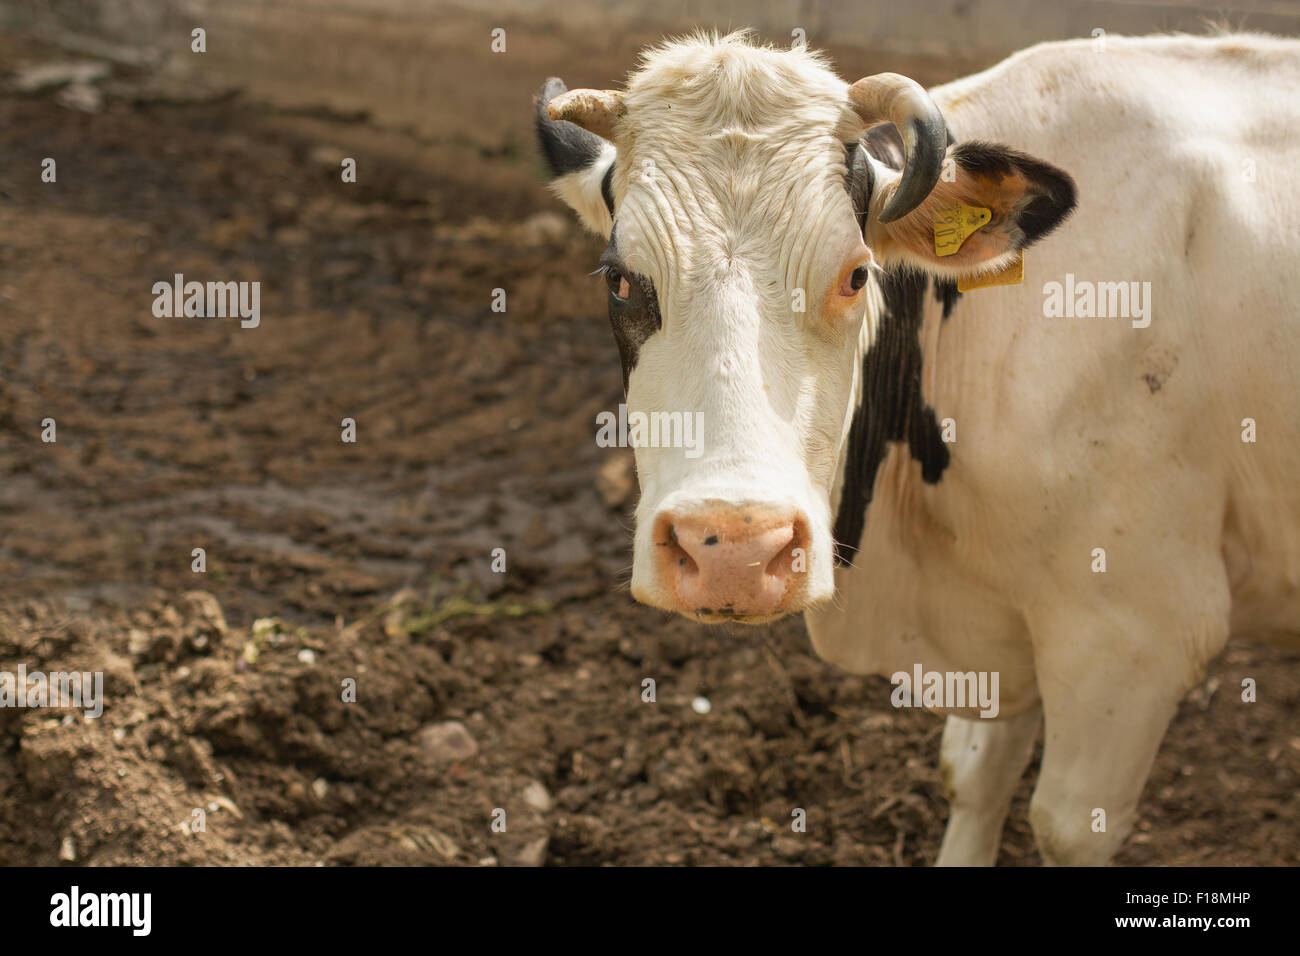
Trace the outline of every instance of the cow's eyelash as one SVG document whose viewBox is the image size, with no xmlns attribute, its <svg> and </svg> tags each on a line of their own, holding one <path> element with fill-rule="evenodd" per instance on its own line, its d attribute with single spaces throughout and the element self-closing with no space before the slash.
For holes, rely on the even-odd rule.
<svg viewBox="0 0 1300 956">
<path fill-rule="evenodd" d="M 589 275 L 594 276 L 603 276 L 608 274 L 612 271 L 616 272 L 622 277 L 630 281 L 633 279 L 633 273 L 623 266 L 613 263 L 606 262 L 601 264 Z"/>
</svg>

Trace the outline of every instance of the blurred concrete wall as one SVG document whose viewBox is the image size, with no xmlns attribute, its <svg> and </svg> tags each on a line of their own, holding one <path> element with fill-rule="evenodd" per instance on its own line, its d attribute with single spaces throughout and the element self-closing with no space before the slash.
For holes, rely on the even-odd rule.
<svg viewBox="0 0 1300 956">
<path fill-rule="evenodd" d="M 471 5 L 484 12 L 497 12 L 504 18 L 511 14 L 548 14 L 577 28 L 590 23 L 607 29 L 611 22 L 645 23 L 677 28 L 702 23 L 725 29 L 749 24 L 774 37 L 788 36 L 796 26 L 804 29 L 809 40 L 911 53 L 960 50 L 978 55 L 999 56 L 1043 40 L 1087 36 L 1097 27 L 1119 35 L 1172 30 L 1203 32 L 1206 20 L 1229 23 L 1233 28 L 1293 34 L 1300 32 L 1300 4 L 1293 0 L 989 0 L 663 0 L 652 5 L 640 0 L 578 0 L 560 5 L 553 0 L 494 0 Z"/>
<path fill-rule="evenodd" d="M 379 124 L 410 129 L 429 138 L 459 137 L 485 151 L 519 146 L 528 98 L 544 76 L 554 72 L 579 85 L 617 85 L 643 44 L 697 25 L 725 30 L 751 25 L 773 42 L 787 42 L 797 27 L 812 45 L 827 47 L 846 72 L 896 69 L 910 72 L 923 82 L 937 82 L 990 64 L 1009 52 L 1044 40 L 1089 36 L 1099 28 L 1113 34 L 1176 30 L 1204 33 L 1210 21 L 1234 27 L 1300 35 L 1300 4 L 1295 0 L 753 0 L 241 0 L 0 0 L 0 29 L 56 38 L 65 49 L 143 57 L 182 83 L 239 86 L 247 95 L 287 106 L 327 105 L 341 111 L 367 111 Z M 506 28 L 510 55 L 497 56 L 488 49 L 491 28 Z M 208 32 L 208 53 L 197 57 L 190 52 L 190 31 L 198 25 Z"/>
<path fill-rule="evenodd" d="M 557 29 L 611 31 L 617 26 L 654 27 L 670 30 L 705 25 L 725 29 L 751 25 L 772 36 L 788 36 L 794 28 L 803 28 L 811 41 L 913 52 L 961 49 L 983 54 L 1003 54 L 1041 40 L 1090 35 L 1096 27 L 1111 33 L 1143 33 L 1161 30 L 1203 31 L 1206 21 L 1227 23 L 1233 28 L 1300 34 L 1300 4 L 1293 0 L 661 0 L 655 4 L 639 0 L 0 0 L 0 17 L 58 25 L 63 29 L 106 36 L 122 42 L 148 42 L 162 31 L 189 21 L 257 29 L 293 23 L 309 40 L 311 20 L 348 20 L 357 31 L 414 28 L 437 30 L 438 17 L 457 11 L 471 12 L 508 28 L 512 21 L 545 22 Z"/>
</svg>

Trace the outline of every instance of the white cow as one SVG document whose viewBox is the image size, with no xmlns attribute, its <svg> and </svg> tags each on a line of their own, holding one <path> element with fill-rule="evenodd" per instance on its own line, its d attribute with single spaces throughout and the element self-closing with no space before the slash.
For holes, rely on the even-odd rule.
<svg viewBox="0 0 1300 956">
<path fill-rule="evenodd" d="M 997 675 L 996 719 L 979 718 L 970 698 L 917 697 L 948 716 L 940 756 L 952 808 L 939 863 L 993 864 L 1012 795 L 1044 725 L 1044 759 L 1029 813 L 1042 858 L 1051 863 L 1108 862 L 1131 827 L 1140 793 L 1174 708 L 1231 636 L 1297 644 L 1300 628 L 1300 43 L 1263 36 L 1117 38 L 1038 45 L 981 74 L 930 91 L 892 73 L 844 84 L 814 52 L 761 48 L 744 34 L 673 41 L 648 52 L 624 91 L 572 90 L 551 79 L 538 97 L 538 127 L 558 192 L 610 245 L 602 259 L 631 411 L 701 413 L 701 449 L 639 447 L 633 596 L 700 621 L 762 622 L 802 610 L 817 653 L 856 674 L 895 674 L 978 675 Z M 1011 279 L 1022 267 L 1025 281 L 958 293 L 953 279 Z"/>
</svg>

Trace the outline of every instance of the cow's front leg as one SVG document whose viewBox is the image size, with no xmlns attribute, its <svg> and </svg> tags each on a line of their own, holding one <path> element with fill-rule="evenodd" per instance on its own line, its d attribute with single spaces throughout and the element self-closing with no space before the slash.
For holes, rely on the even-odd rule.
<svg viewBox="0 0 1300 956">
<path fill-rule="evenodd" d="M 940 866 L 990 866 L 995 863 L 1002 831 L 1014 792 L 1032 754 L 1041 724 L 1041 708 L 1036 707 L 1025 713 L 1003 720 L 951 716 L 947 718 L 941 745 L 940 764 L 950 808 L 950 814 L 937 862 Z"/>
<path fill-rule="evenodd" d="M 1110 611 L 1107 628 L 1088 642 L 1077 622 L 1036 645 L 1036 667 L 1044 714 L 1043 759 L 1029 814 L 1038 848 L 1048 865 L 1104 865 L 1111 860 L 1134 823 L 1138 802 L 1161 741 L 1184 693 L 1204 676 L 1205 665 L 1227 640 L 1226 597 L 1219 607 L 1178 617 L 1171 608 L 1162 619 Z M 1186 609 L 1196 610 L 1189 598 Z"/>
</svg>

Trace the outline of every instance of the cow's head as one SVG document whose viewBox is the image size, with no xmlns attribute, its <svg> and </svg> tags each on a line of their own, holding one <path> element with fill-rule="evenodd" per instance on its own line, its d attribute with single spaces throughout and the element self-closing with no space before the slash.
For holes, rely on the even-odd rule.
<svg viewBox="0 0 1300 956">
<path fill-rule="evenodd" d="M 659 424 L 700 421 L 697 447 L 655 447 L 642 440 L 634 452 L 642 494 L 637 511 L 632 593 L 639 601 L 706 621 L 764 622 L 825 600 L 834 592 L 833 503 L 860 380 L 860 362 L 880 319 L 883 298 L 873 272 L 906 264 L 949 278 L 997 270 L 1015 261 L 1021 249 L 1056 225 L 1073 206 L 1073 183 L 1064 173 L 1003 146 L 951 145 L 943 116 L 919 84 L 892 73 L 845 84 L 812 52 L 755 47 L 742 35 L 671 42 L 648 52 L 624 91 L 568 90 L 558 78 L 547 81 L 538 98 L 537 127 L 556 190 L 589 228 L 610 239 L 600 263 L 624 377 L 629 418 L 668 412 Z M 990 211 L 986 221 L 953 255 L 937 256 L 933 216 L 959 202 Z"/>
</svg>

